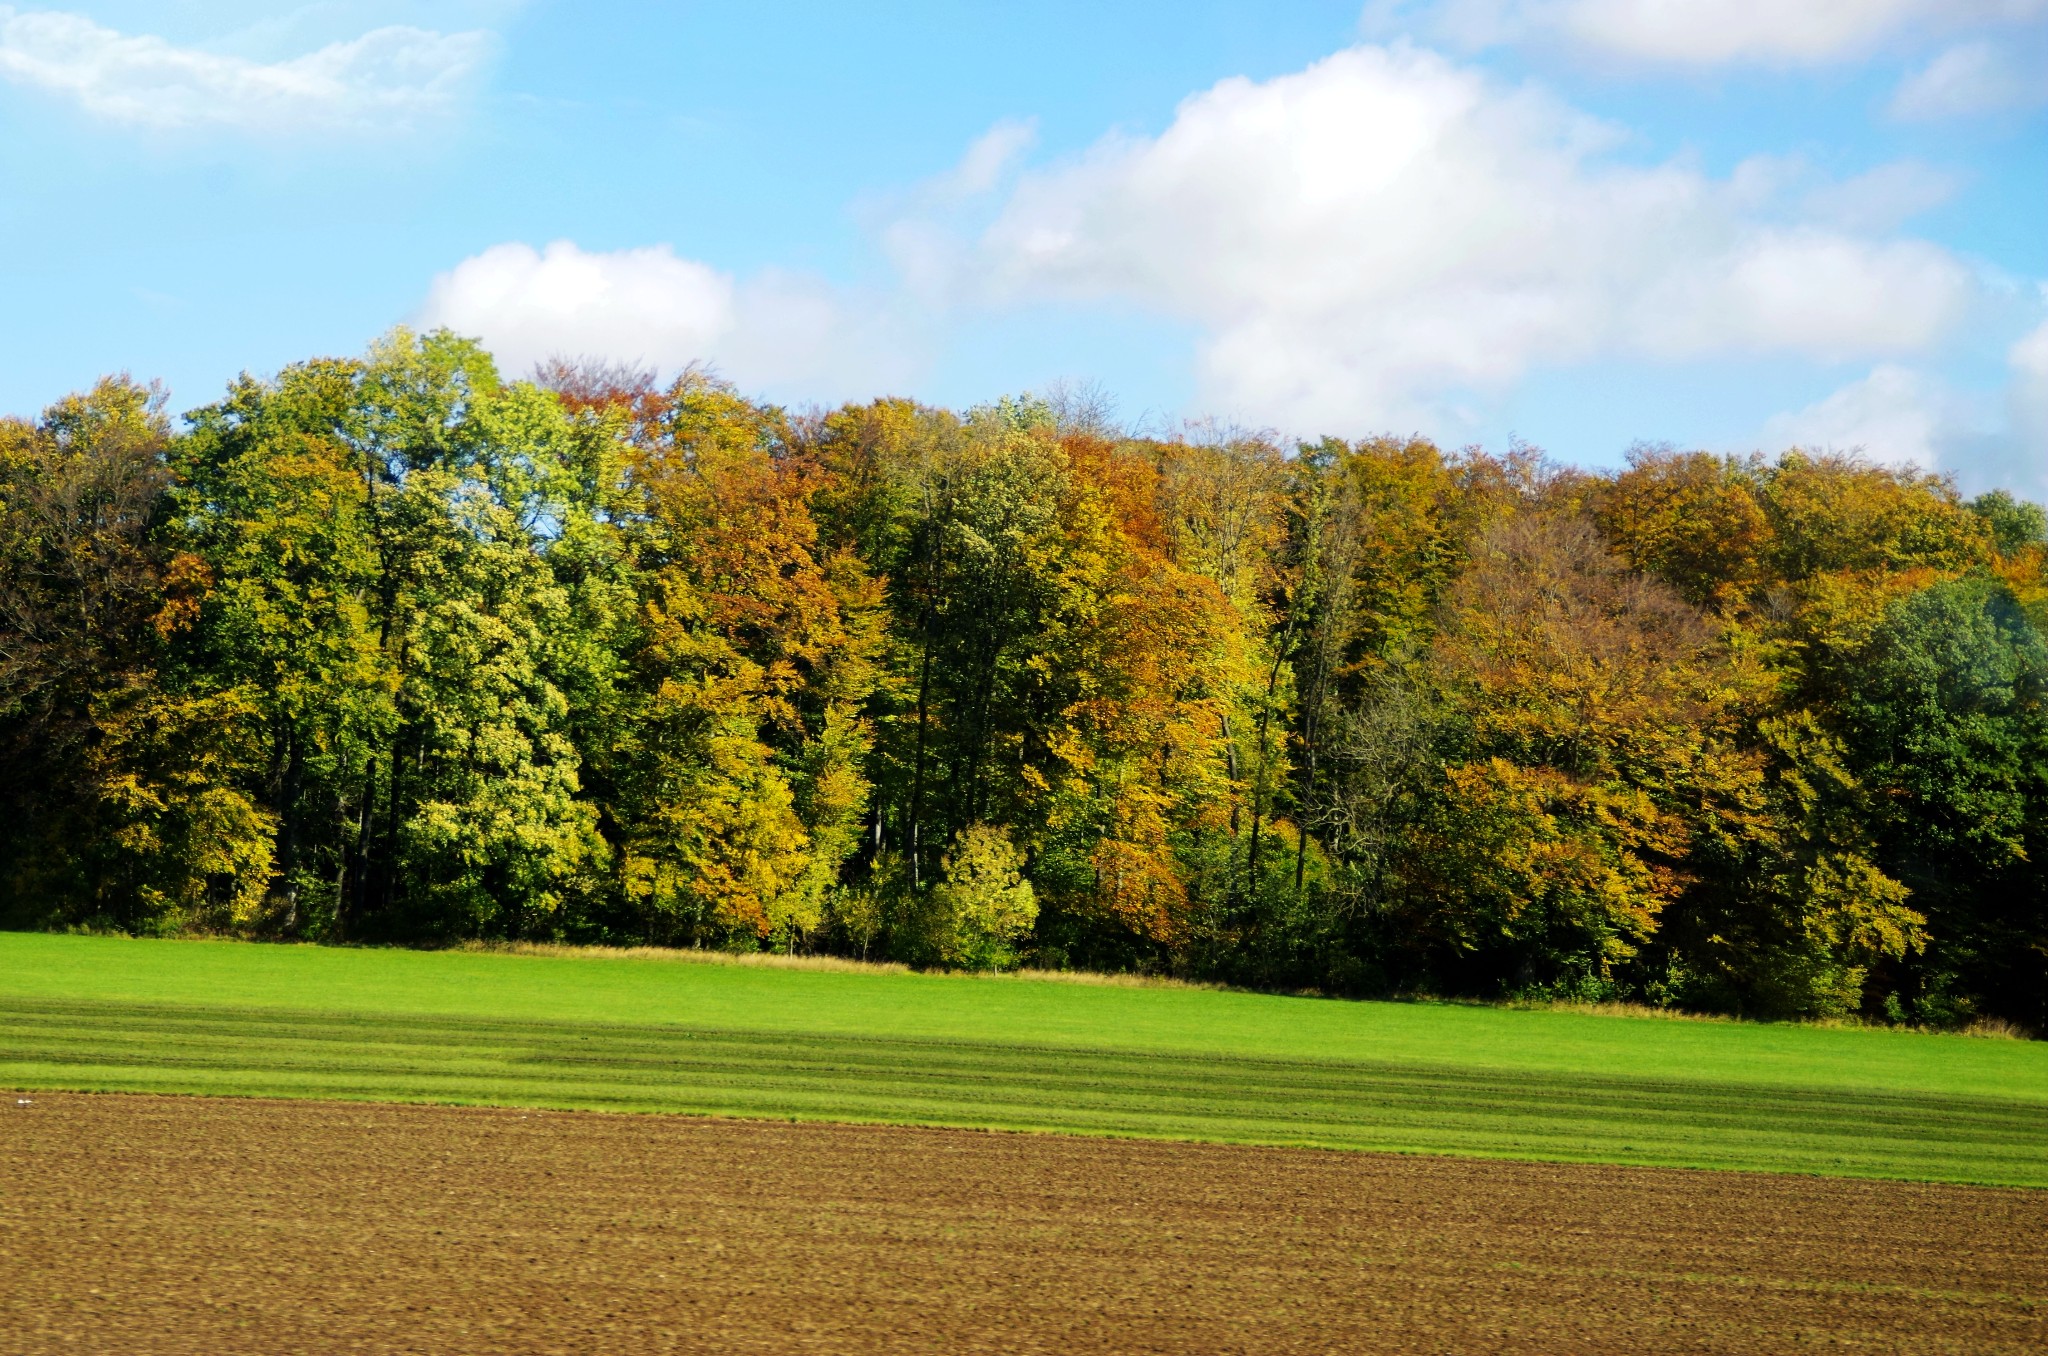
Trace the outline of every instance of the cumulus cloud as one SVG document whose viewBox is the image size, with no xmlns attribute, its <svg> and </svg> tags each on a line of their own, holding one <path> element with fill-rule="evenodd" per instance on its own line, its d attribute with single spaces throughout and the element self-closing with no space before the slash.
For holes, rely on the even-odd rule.
<svg viewBox="0 0 2048 1356">
<path fill-rule="evenodd" d="M 517 242 L 491 246 L 435 278 L 415 319 L 423 327 L 446 327 L 482 339 L 508 371 L 519 372 L 551 357 L 600 358 L 649 365 L 672 372 L 694 362 L 706 362 L 750 388 L 774 393 L 797 385 L 810 398 L 869 396 L 900 381 L 915 362 L 919 344 L 889 305 L 849 296 L 820 281 L 773 271 L 742 280 L 662 246 L 591 252 L 563 239 L 539 249 Z"/>
<path fill-rule="evenodd" d="M 1446 0 L 1431 7 L 1426 22 L 1445 37 L 1474 46 L 1527 41 L 1559 43 L 1627 60 L 1698 66 L 1726 64 L 1815 65 L 1855 58 L 1900 35 L 1974 24 L 2029 20 L 2048 10 L 2041 0 Z M 1396 0 L 1376 0 L 1365 9 L 1368 28 L 1389 25 L 1415 6 Z"/>
<path fill-rule="evenodd" d="M 1783 418 L 1779 436 L 1885 448 L 1884 455 L 1925 461 L 1959 415 L 1913 365 L 1934 356 L 1984 294 L 1976 275 L 1943 247 L 1896 233 L 1897 223 L 1952 191 L 1946 176 L 1907 161 L 1830 184 L 1798 160 L 1758 160 L 1720 178 L 1686 161 L 1645 165 L 1624 159 L 1625 135 L 1530 87 L 1510 87 L 1427 50 L 1360 46 L 1275 80 L 1230 79 L 1188 98 L 1158 136 L 1111 134 L 1077 157 L 1031 168 L 1029 123 L 998 123 L 947 173 L 866 213 L 897 273 L 886 292 L 860 294 L 792 273 L 737 277 L 662 247 L 596 252 L 568 242 L 493 245 L 437 278 L 417 319 L 483 337 L 514 371 L 553 355 L 607 357 L 672 368 L 706 359 L 743 384 L 800 399 L 863 395 L 914 383 L 939 339 L 991 316 L 1064 308 L 1079 322 L 1108 308 L 1177 322 L 1194 336 L 1198 404 L 1225 417 L 1312 433 L 1418 429 L 1464 437 L 1531 372 L 1597 361 L 1674 363 L 1774 355 L 1875 369 L 1857 388 Z"/>
<path fill-rule="evenodd" d="M 385 27 L 289 60 L 267 63 L 172 44 L 161 37 L 127 35 L 66 12 L 22 12 L 0 5 L 0 78 L 67 97 L 91 114 L 116 122 L 157 129 L 221 126 L 264 132 L 288 131 L 305 127 L 397 127 L 448 108 L 469 85 L 495 48 L 493 36 L 480 32 L 444 34 L 403 26 Z"/>
<path fill-rule="evenodd" d="M 2048 323 L 2042 323 L 2009 347 L 2002 416 L 1993 393 L 1961 391 L 1928 372 L 1896 364 L 1879 364 L 1868 374 L 1804 408 L 1772 417 L 1762 429 L 1761 445 L 1769 450 L 1799 445 L 1813 450 L 1858 451 L 1880 461 L 1954 474 L 1967 492 L 2000 487 L 2037 497 L 2048 492 Z"/>
<path fill-rule="evenodd" d="M 1890 110 L 1894 117 L 1911 121 L 1928 121 L 2034 107 L 2048 102 L 2048 51 L 2039 41 L 2019 48 L 1980 40 L 1954 45 L 1902 81 L 1891 101 Z"/>
<path fill-rule="evenodd" d="M 1887 363 L 1802 410 L 1774 416 L 1765 426 L 1763 440 L 1767 448 L 1800 447 L 1815 451 L 1856 451 L 1880 461 L 1932 470 L 1939 468 L 1962 425 L 1956 403 L 1941 384 L 1923 373 Z"/>
<path fill-rule="evenodd" d="M 1637 167 L 1615 161 L 1616 133 L 1533 90 L 1507 89 L 1427 51 L 1360 47 L 1269 82 L 1233 78 L 1187 100 L 1158 137 L 1110 136 L 1077 161 L 1022 176 L 975 247 L 952 261 L 954 292 L 990 303 L 1072 300 L 1131 304 L 1193 322 L 1206 336 L 1199 356 L 1207 400 L 1236 417 L 1321 428 L 1441 426 L 1446 403 L 1508 388 L 1533 368 L 1613 356 L 1665 359 L 1780 352 L 1831 360 L 1908 355 L 1936 344 L 1974 297 L 1974 278 L 1950 253 L 1923 241 L 1874 237 L 1762 204 L 1754 184 L 1712 178 L 1684 165 Z"/>
<path fill-rule="evenodd" d="M 2022 457 L 2036 482 L 2048 481 L 2048 322 L 2044 322 L 2012 346 L 2007 358 L 2013 376 L 2008 398 L 2011 419 Z"/>
</svg>

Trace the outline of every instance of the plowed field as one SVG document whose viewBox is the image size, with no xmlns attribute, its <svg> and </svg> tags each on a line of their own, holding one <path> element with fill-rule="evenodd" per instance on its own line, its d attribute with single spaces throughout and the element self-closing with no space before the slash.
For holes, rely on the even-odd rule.
<svg viewBox="0 0 2048 1356">
<path fill-rule="evenodd" d="M 0 1351 L 13 1352 L 287 1353 L 1020 1352 L 1622 1352 L 1835 1350 L 1992 1353 L 2048 1350 L 2048 1192 L 1791 1176 L 1489 1161 L 1000 1133 L 474 1108 L 48 1093 L 0 1104 Z"/>
</svg>

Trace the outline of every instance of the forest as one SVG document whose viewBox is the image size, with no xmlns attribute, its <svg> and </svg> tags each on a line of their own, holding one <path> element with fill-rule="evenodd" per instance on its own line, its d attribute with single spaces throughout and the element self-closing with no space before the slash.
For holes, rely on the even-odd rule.
<svg viewBox="0 0 2048 1356">
<path fill-rule="evenodd" d="M 1019 396 L 960 413 L 895 399 L 800 413 L 757 402 L 702 369 L 666 384 L 630 367 L 560 361 L 514 382 L 472 341 L 397 330 L 358 358 L 305 361 L 172 421 L 161 391 L 118 377 L 0 428 L 0 926 L 428 946 L 489 939 L 816 952 L 951 968 L 1090 968 L 1339 994 L 1636 1002 L 1686 1011 L 2048 1029 L 2048 513 L 2001 490 L 1966 499 L 1948 479 L 1816 451 L 1740 457 L 1640 446 L 1613 472 L 1402 437 L 1295 444 L 1201 425 L 1171 437 L 1133 435 L 1085 395 Z"/>
</svg>

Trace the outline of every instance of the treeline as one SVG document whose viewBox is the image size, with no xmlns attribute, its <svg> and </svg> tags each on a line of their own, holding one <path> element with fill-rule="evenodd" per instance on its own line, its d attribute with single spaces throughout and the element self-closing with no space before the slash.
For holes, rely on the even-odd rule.
<svg viewBox="0 0 2048 1356">
<path fill-rule="evenodd" d="M 1280 449 L 1261 439 L 1126 437 L 1080 403 L 1021 398 L 959 414 L 893 399 L 795 417 L 694 371 L 665 389 L 636 372 L 561 364 L 513 384 L 466 340 L 396 333 L 358 360 L 318 360 L 237 384 L 174 430 L 152 392 L 119 379 L 0 428 L 0 911 L 7 924 L 428 943 L 478 937 L 833 951 L 933 965 L 1133 968 L 1333 992 L 1609 997 L 1768 1016 L 1845 1014 L 1955 1026 L 1985 1015 L 2048 1030 L 2047 518 L 2002 492 L 1964 502 L 1945 480 L 1796 450 L 1771 461 L 1647 449 L 1613 474 L 1396 438 Z"/>
</svg>

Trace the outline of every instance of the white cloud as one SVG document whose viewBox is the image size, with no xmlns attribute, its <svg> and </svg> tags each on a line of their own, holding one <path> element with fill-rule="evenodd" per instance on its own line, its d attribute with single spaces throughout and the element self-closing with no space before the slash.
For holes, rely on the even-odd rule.
<svg viewBox="0 0 2048 1356">
<path fill-rule="evenodd" d="M 2012 45 L 1980 40 L 1952 46 L 1902 82 L 1889 105 L 1892 115 L 1905 120 L 1925 121 L 1977 115 L 2036 106 L 2048 101 L 2048 55 L 2039 43 L 2022 45 L 2017 56 Z"/>
<path fill-rule="evenodd" d="M 974 141 L 953 169 L 927 186 L 929 191 L 943 198 L 958 199 L 985 193 L 994 188 L 1037 141 L 1036 120 L 1002 119 Z"/>
<path fill-rule="evenodd" d="M 521 242 L 494 245 L 435 278 L 418 317 L 424 325 L 447 327 L 484 338 L 510 367 L 526 368 L 553 355 L 591 355 L 637 362 L 690 361 L 703 358 L 734 329 L 736 312 L 734 279 L 697 261 L 679 258 L 667 246 L 609 252 L 585 252 L 570 241 L 555 241 L 540 252 Z"/>
<path fill-rule="evenodd" d="M 2012 378 L 2008 394 L 2009 411 L 2020 459 L 2035 483 L 2048 482 L 2048 322 L 2044 322 L 2013 345 L 2007 356 Z"/>
<path fill-rule="evenodd" d="M 907 193 L 874 198 L 860 205 L 859 212 L 876 235 L 907 293 L 927 308 L 943 310 L 965 255 L 963 235 L 954 221 L 964 213 L 984 212 L 994 193 L 1015 177 L 1019 164 L 1038 138 L 1035 119 L 1002 119 L 974 140 L 953 167 L 918 184 Z"/>
<path fill-rule="evenodd" d="M 916 337 L 888 304 L 868 304 L 812 279 L 770 271 L 744 281 L 660 246 L 614 251 L 586 251 L 566 239 L 537 250 L 521 242 L 494 245 L 435 278 L 415 319 L 421 326 L 449 328 L 481 339 L 508 372 L 519 373 L 552 356 L 600 358 L 647 364 L 672 372 L 692 362 L 708 362 L 747 388 L 776 394 L 796 386 L 805 398 L 866 398 L 903 380 L 918 351 Z"/>
<path fill-rule="evenodd" d="M 1819 185 L 1806 194 L 1802 205 L 1808 217 L 1850 231 L 1889 231 L 1916 215 L 1949 201 L 1958 186 L 1955 177 L 1918 161 L 1906 160 L 1881 165 L 1844 181 Z"/>
<path fill-rule="evenodd" d="M 1816 450 L 1859 451 L 1878 460 L 1955 474 L 1967 492 L 2001 487 L 2037 498 L 2048 492 L 2048 322 L 2043 322 L 2008 349 L 2003 419 L 1991 394 L 1961 392 L 1928 373 L 1885 363 L 1806 408 L 1772 417 L 1763 427 L 1761 445 L 1770 451 L 1796 445 Z"/>
<path fill-rule="evenodd" d="M 707 360 L 746 387 L 786 400 L 863 397 L 917 380 L 942 334 L 1052 304 L 1082 323 L 1106 307 L 1184 323 L 1197 336 L 1198 404 L 1228 418 L 1311 433 L 1420 429 L 1460 437 L 1493 417 L 1485 407 L 1539 370 L 1599 361 L 1675 363 L 1765 355 L 1872 365 L 1869 377 L 1773 424 L 1773 438 L 1870 447 L 1876 454 L 1934 465 L 1989 423 L 1912 365 L 1935 354 L 1985 291 L 1969 268 L 1939 245 L 1891 233 L 1900 220 L 1946 196 L 1950 180 L 1909 161 L 1830 184 L 1797 159 L 1755 160 L 1723 179 L 1684 162 L 1642 166 L 1619 158 L 1624 135 L 1531 88 L 1510 88 L 1428 51 L 1359 47 L 1273 81 L 1227 80 L 1186 100 L 1159 136 L 1109 135 L 1079 157 L 1038 169 L 1022 166 L 1030 125 L 998 123 L 947 173 L 866 213 L 899 272 L 889 292 L 862 295 L 793 273 L 735 276 L 661 246 L 601 252 L 570 243 L 493 245 L 436 278 L 416 319 L 483 337 L 512 372 L 554 355 L 604 357 L 674 368 Z"/>
<path fill-rule="evenodd" d="M 1430 7 L 1430 26 L 1452 40 L 1475 46 L 1527 41 L 1559 43 L 1627 60 L 1694 66 L 1740 63 L 1815 65 L 1856 58 L 1901 35 L 1978 24 L 2029 20 L 2048 10 L 2041 0 L 1447 0 Z M 1368 29 L 1387 27 L 1405 7 L 1399 0 L 1376 0 L 1365 10 Z"/>
<path fill-rule="evenodd" d="M 2004 395 L 2004 426 L 1957 461 L 1972 487 L 2004 487 L 2037 499 L 2048 498 L 2048 322 L 2042 322 L 2012 345 L 2006 354 L 2008 379 Z M 2048 287 L 2043 287 L 2043 298 L 2048 301 Z"/>
<path fill-rule="evenodd" d="M 75 14 L 49 11 L 23 13 L 0 5 L 0 78 L 68 97 L 90 113 L 111 121 L 159 129 L 226 126 L 267 133 L 303 128 L 400 126 L 450 107 L 491 55 L 496 40 L 482 32 L 443 34 L 402 26 L 379 28 L 351 41 L 334 43 L 294 59 L 267 63 L 175 45 L 157 36 L 128 36 Z"/>
<path fill-rule="evenodd" d="M 1961 422 L 1954 401 L 1940 384 L 1923 373 L 1887 363 L 1802 410 L 1773 417 L 1764 427 L 1763 444 L 1770 448 L 1800 447 L 1813 451 L 1857 451 L 1880 461 L 1931 470 L 1939 468 Z"/>
<path fill-rule="evenodd" d="M 1172 125 L 1155 138 L 1110 136 L 1076 162 L 1023 176 L 977 248 L 952 261 L 954 294 L 994 304 L 1052 299 L 1129 303 L 1195 323 L 1206 335 L 1200 356 L 1206 399 L 1232 416 L 1321 430 L 1430 427 L 1469 392 L 1503 391 L 1533 368 L 1614 356 L 1679 360 L 1716 355 L 1782 352 L 1833 360 L 1911 354 L 1935 344 L 1958 320 L 1975 293 L 1971 274 L 1947 252 L 1919 240 L 1875 238 L 1763 208 L 1756 184 L 1713 179 L 1682 165 L 1631 167 L 1609 159 L 1617 134 L 1534 91 L 1508 90 L 1426 51 L 1354 48 L 1278 80 L 1230 79 L 1183 102 Z"/>
</svg>

